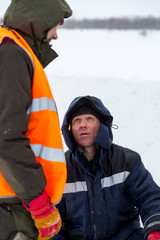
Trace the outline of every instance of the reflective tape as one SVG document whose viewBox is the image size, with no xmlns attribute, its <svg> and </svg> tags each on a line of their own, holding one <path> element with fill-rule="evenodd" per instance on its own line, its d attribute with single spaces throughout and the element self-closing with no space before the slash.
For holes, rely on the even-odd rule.
<svg viewBox="0 0 160 240">
<path fill-rule="evenodd" d="M 102 189 L 106 187 L 110 187 L 113 186 L 117 184 L 123 183 L 129 175 L 131 173 L 126 171 L 124 172 L 118 173 L 113 175 L 109 177 L 106 177 L 102 179 L 101 180 Z M 70 183 L 66 183 L 65 186 L 64 191 L 63 193 L 65 194 L 70 193 L 74 193 L 83 191 L 87 191 L 87 185 L 85 181 L 76 181 L 78 182 Z"/>
<path fill-rule="evenodd" d="M 113 176 L 103 178 L 101 181 L 102 188 L 109 187 L 113 186 L 117 184 L 123 183 L 129 175 L 130 173 L 131 172 L 126 171 L 119 173 L 111 175 Z"/>
<path fill-rule="evenodd" d="M 48 110 L 57 112 L 57 109 L 56 104 L 54 100 L 46 97 L 40 97 L 42 98 L 37 98 L 32 100 L 32 103 L 30 107 L 28 108 L 27 113 L 28 115 L 34 112 L 36 112 L 44 110 Z"/>
<path fill-rule="evenodd" d="M 5 198 L 3 199 L 8 198 L 17 198 L 16 194 L 15 196 L 11 195 L 13 196 L 9 195 L 7 196 L 0 196 L 0 200 L 1 199 Z"/>
<path fill-rule="evenodd" d="M 145 230 L 149 230 L 148 229 L 157 225 L 160 225 L 160 221 L 157 221 L 153 222 L 149 224 L 145 227 Z"/>
<path fill-rule="evenodd" d="M 160 216 L 160 214 L 156 213 L 158 214 L 154 214 L 149 217 L 145 222 L 144 224 L 144 228 L 147 229 L 155 225 L 160 225 L 160 220 L 159 222 Z M 150 222 L 151 221 L 151 223 L 147 223 Z M 156 220 L 157 219 L 159 220 Z"/>
<path fill-rule="evenodd" d="M 41 158 L 49 161 L 60 162 L 64 162 L 64 163 L 66 162 L 65 159 L 64 151 L 61 149 L 51 148 L 44 146 L 40 144 L 30 144 L 33 151 L 36 157 L 40 157 Z"/>
<path fill-rule="evenodd" d="M 87 191 L 87 187 L 86 182 L 82 181 L 77 181 L 79 182 L 70 183 L 66 183 L 65 186 L 63 193 L 65 194 L 66 193 L 74 193 L 83 191 Z"/>
</svg>

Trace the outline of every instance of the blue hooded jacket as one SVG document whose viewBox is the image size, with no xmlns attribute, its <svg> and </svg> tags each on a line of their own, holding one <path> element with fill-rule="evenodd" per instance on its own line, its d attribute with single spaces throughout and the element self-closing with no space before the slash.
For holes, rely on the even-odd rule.
<svg viewBox="0 0 160 240">
<path fill-rule="evenodd" d="M 111 129 L 113 118 L 108 110 L 103 104 L 101 100 L 95 97 L 88 96 L 78 97 L 72 101 L 65 115 L 62 126 L 62 130 L 65 141 L 69 149 L 66 153 L 67 169 L 68 174 L 66 184 L 61 202 L 57 206 L 62 217 L 62 227 L 59 233 L 54 239 L 79 240 L 110 240 L 141 240 L 146 239 L 149 233 L 156 230 L 160 230 L 160 189 L 153 180 L 150 173 L 147 171 L 142 162 L 139 154 L 131 150 L 112 143 L 113 137 Z M 83 152 L 79 151 L 69 129 L 70 119 L 74 110 L 79 108 L 84 104 L 89 104 L 101 117 L 101 124 L 95 141 L 99 147 L 96 152 L 92 167 L 90 165 Z M 140 217 L 141 216 L 142 223 L 144 224 L 144 230 L 141 230 Z"/>
</svg>

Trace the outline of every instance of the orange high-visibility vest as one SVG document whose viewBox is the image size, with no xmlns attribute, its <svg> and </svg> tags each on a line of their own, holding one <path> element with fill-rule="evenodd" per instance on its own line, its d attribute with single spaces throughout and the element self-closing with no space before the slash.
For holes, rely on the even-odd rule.
<svg viewBox="0 0 160 240">
<path fill-rule="evenodd" d="M 46 189 L 45 189 L 47 193 L 50 197 L 52 203 L 57 203 L 61 198 L 65 184 L 66 180 L 66 165 L 61 136 L 58 115 L 56 105 L 54 99 L 52 95 L 48 81 L 42 66 L 30 47 L 26 42 L 16 31 L 12 30 L 8 30 L 4 27 L 0 27 L 0 45 L 5 37 L 7 37 L 13 40 L 17 44 L 24 49 L 31 59 L 33 64 L 34 72 L 32 90 L 31 88 L 33 98 L 32 103 L 27 112 L 30 118 L 28 129 L 26 135 L 30 140 L 30 144 L 36 158 L 36 161 L 42 165 L 47 181 Z M 16 195 L 3 177 L 0 171 L 0 197 L 15 197 Z"/>
</svg>

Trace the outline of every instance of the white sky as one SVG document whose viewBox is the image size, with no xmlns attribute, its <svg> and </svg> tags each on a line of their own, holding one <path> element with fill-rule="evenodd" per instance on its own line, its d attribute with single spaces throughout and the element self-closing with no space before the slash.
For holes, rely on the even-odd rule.
<svg viewBox="0 0 160 240">
<path fill-rule="evenodd" d="M 68 3 L 71 7 L 74 13 L 73 16 L 75 18 L 103 18 L 107 18 L 113 16 L 118 16 L 116 17 L 123 16 L 128 16 L 132 17 L 139 16 L 147 16 L 151 15 L 153 16 L 160 17 L 160 0 L 67 0 Z M 12 0 L 0 0 L 0 6 L 1 4 L 0 13 L 0 17 L 2 17 L 4 13 L 11 1 Z"/>
<path fill-rule="evenodd" d="M 69 5 L 71 6 L 74 11 L 74 17 L 76 18 L 87 17 L 89 18 L 96 17 L 100 18 L 114 16 L 147 16 L 149 15 L 160 16 L 160 10 L 159 12 L 160 6 L 160 1 L 158 0 L 68 0 Z"/>
</svg>

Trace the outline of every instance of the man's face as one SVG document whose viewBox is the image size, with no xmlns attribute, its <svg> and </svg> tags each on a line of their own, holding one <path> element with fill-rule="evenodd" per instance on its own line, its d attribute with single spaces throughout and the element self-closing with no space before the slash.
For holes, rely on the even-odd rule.
<svg viewBox="0 0 160 240">
<path fill-rule="evenodd" d="M 47 36 L 47 41 L 49 42 L 53 39 L 54 40 L 58 39 L 57 29 L 60 24 L 58 24 L 58 25 L 48 31 Z"/>
<path fill-rule="evenodd" d="M 64 20 L 62 21 L 57 25 L 48 31 L 47 35 L 47 39 L 46 39 L 49 43 L 51 40 L 55 40 L 58 39 L 57 29 L 59 26 L 64 24 Z"/>
<path fill-rule="evenodd" d="M 72 121 L 72 133 L 75 140 L 80 147 L 89 147 L 93 145 L 98 131 L 100 126 L 100 122 L 94 115 L 90 114 L 84 114 L 82 115 L 76 116 Z"/>
</svg>

